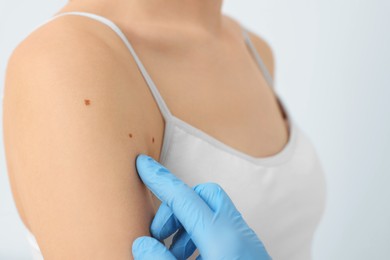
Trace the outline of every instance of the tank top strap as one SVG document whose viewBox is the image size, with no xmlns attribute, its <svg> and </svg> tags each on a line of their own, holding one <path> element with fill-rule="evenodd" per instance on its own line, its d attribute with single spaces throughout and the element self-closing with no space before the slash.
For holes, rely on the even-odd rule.
<svg viewBox="0 0 390 260">
<path fill-rule="evenodd" d="M 166 122 L 171 119 L 172 115 L 167 106 L 164 100 L 158 90 L 155 84 L 140 59 L 136 53 L 133 47 L 121 29 L 112 21 L 107 18 L 93 13 L 76 11 L 67 12 L 61 13 L 50 18 L 49 21 L 57 17 L 65 15 L 78 15 L 83 16 L 94 19 L 110 27 L 121 39 L 129 50 L 135 61 L 151 92 L 154 97 L 161 112 Z"/>
<path fill-rule="evenodd" d="M 58 14 L 50 18 L 43 23 L 38 26 L 36 26 L 34 30 L 39 27 L 48 22 L 58 17 L 66 15 L 75 15 L 84 16 L 93 19 L 106 25 L 112 29 L 121 39 L 124 43 L 130 52 L 134 59 L 141 73 L 154 97 L 161 112 L 166 122 L 170 121 L 172 115 L 154 82 L 136 53 L 133 47 L 125 35 L 119 27 L 112 21 L 107 18 L 93 13 L 77 11 L 71 11 Z M 242 31 L 243 36 L 246 43 L 255 59 L 265 78 L 268 84 L 273 88 L 273 80 L 264 63 L 262 59 L 251 40 L 248 32 L 246 28 L 241 24 L 240 24 Z"/>
<path fill-rule="evenodd" d="M 274 88 L 273 80 L 261 57 L 259 54 L 252 41 L 250 38 L 248 31 L 242 24 L 240 24 L 242 32 L 243 35 L 246 43 L 255 59 L 265 78 L 268 84 L 271 88 Z"/>
</svg>

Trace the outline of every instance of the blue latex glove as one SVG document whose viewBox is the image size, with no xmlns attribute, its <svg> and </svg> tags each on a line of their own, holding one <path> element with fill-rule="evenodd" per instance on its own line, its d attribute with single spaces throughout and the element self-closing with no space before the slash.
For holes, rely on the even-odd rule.
<svg viewBox="0 0 390 260">
<path fill-rule="evenodd" d="M 141 154 L 137 156 L 136 163 L 138 173 L 144 183 L 162 202 L 152 222 L 150 230 L 154 238 L 146 236 L 139 237 L 133 242 L 132 249 L 133 256 L 136 260 L 147 259 L 158 259 L 162 260 L 185 259 L 192 255 L 197 247 L 200 253 L 197 259 L 209 259 L 214 260 L 255 259 L 260 260 L 271 259 L 262 243 L 253 230 L 249 227 L 228 196 L 220 186 L 214 183 L 199 184 L 192 189 L 172 174 L 169 170 L 149 156 Z M 176 232 L 172 244 L 169 249 L 159 242 Z"/>
</svg>

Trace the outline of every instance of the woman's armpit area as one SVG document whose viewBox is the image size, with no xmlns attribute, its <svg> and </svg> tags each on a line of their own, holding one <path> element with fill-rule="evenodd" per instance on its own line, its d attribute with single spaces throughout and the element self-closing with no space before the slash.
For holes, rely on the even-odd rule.
<svg viewBox="0 0 390 260">
<path fill-rule="evenodd" d="M 143 183 L 137 173 L 135 160 L 137 155 L 141 153 L 148 154 L 146 146 L 143 142 L 143 130 L 119 124 L 119 118 L 103 118 L 110 113 L 100 113 L 98 108 L 99 117 L 91 110 L 84 112 L 63 109 L 55 111 L 58 117 L 52 117 L 53 111 L 46 113 L 39 111 L 39 115 L 32 111 L 30 124 L 25 124 L 23 128 L 17 127 L 23 122 L 10 120 L 7 126 L 7 164 L 11 166 L 10 178 L 14 197 L 27 228 L 33 233 L 45 258 L 50 259 L 112 259 L 129 254 L 133 240 L 142 235 L 150 235 L 149 230 L 152 219 L 158 207 L 154 196 Z M 91 109 L 97 103 L 91 98 L 80 99 L 80 105 L 87 109 Z M 36 115 L 47 124 L 33 124 Z M 105 121 L 117 122 L 110 126 L 99 125 Z M 87 106 L 85 99 L 91 100 Z"/>
</svg>

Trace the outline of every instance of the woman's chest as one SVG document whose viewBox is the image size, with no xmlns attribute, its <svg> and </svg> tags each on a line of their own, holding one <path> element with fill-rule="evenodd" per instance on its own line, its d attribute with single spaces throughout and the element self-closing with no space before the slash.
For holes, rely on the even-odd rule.
<svg viewBox="0 0 390 260">
<path fill-rule="evenodd" d="M 273 91 L 264 78 L 261 72 L 248 53 L 237 48 L 235 52 L 229 54 L 227 51 L 198 50 L 198 54 L 185 55 L 180 58 L 176 56 L 165 56 L 170 53 L 152 57 L 146 54 L 143 59 L 154 82 L 172 114 L 191 125 L 203 131 L 221 141 L 241 151 L 257 157 L 268 156 L 276 153 L 281 150 L 288 140 L 288 134 L 286 122 Z"/>
<path fill-rule="evenodd" d="M 294 127 L 291 141 L 281 152 L 273 156 L 256 160 L 251 160 L 233 153 L 229 150 L 192 133 L 188 132 L 180 127 L 176 127 L 173 131 L 161 162 L 173 173 L 189 185 L 193 186 L 200 183 L 213 182 L 218 183 L 228 194 L 247 222 L 261 238 L 273 257 L 280 259 L 309 259 L 312 238 L 325 209 L 326 185 L 323 171 L 317 154 L 312 144 L 298 128 Z M 293 243 L 297 247 L 290 247 Z"/>
</svg>

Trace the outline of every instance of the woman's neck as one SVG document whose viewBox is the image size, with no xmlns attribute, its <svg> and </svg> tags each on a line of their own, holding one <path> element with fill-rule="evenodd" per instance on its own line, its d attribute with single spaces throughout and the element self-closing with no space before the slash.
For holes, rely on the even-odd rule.
<svg viewBox="0 0 390 260">
<path fill-rule="evenodd" d="M 216 32 L 220 30 L 222 25 L 222 12 L 221 12 L 223 0 L 67 0 L 73 4 L 86 4 L 87 1 L 103 6 L 107 9 L 112 8 L 119 15 L 125 17 L 131 17 L 131 20 L 141 22 L 150 22 L 177 27 L 189 27 L 203 30 L 211 32 Z"/>
</svg>

